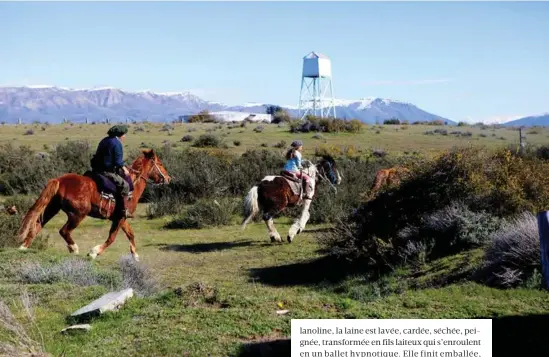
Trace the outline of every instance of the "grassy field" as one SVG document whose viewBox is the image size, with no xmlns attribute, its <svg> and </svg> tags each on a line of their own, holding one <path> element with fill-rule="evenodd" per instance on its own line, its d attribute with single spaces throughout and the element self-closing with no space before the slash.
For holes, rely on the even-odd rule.
<svg viewBox="0 0 549 357">
<path fill-rule="evenodd" d="M 106 314 L 93 320 L 91 332 L 63 335 L 61 330 L 74 322 L 68 318 L 70 314 L 110 290 L 108 277 L 120 270 L 119 260 L 129 254 L 129 244 L 122 232 L 98 260 L 89 262 L 85 255 L 89 249 L 106 240 L 109 224 L 89 218 L 72 234 L 81 251 L 78 259 L 88 263 L 107 278 L 103 284 L 82 284 L 60 280 L 30 282 L 20 271 L 37 263 L 43 267 L 65 261 L 69 256 L 64 242 L 57 232 L 65 222 L 65 214 L 60 214 L 43 230 L 49 237 L 49 247 L 44 250 L 31 249 L 23 252 L 7 248 L 0 250 L 0 297 L 11 309 L 35 345 L 56 356 L 289 356 L 290 320 L 299 318 L 494 318 L 494 352 L 502 357 L 519 338 L 524 339 L 523 352 L 534 351 L 543 339 L 527 326 L 533 321 L 522 322 L 518 315 L 545 315 L 549 309 L 547 293 L 536 288 L 497 289 L 458 279 L 460 275 L 474 268 L 483 252 L 476 250 L 440 259 L 414 269 L 400 269 L 380 280 L 371 281 L 364 276 L 352 276 L 336 267 L 319 251 L 315 237 L 329 227 L 325 225 L 311 225 L 290 244 L 271 244 L 263 222 L 251 224 L 241 232 L 237 216 L 232 225 L 198 230 L 167 230 L 162 228 L 169 218 L 146 219 L 146 204 L 141 204 L 132 224 L 141 261 L 157 284 L 154 295 L 131 298 L 119 312 Z M 363 149 L 383 149 L 390 153 L 414 152 L 433 153 L 458 145 L 484 144 L 493 147 L 518 144 L 518 132 L 513 130 L 472 127 L 382 126 L 368 127 L 360 134 L 322 134 L 326 141 L 312 138 L 313 133 L 290 134 L 285 127 L 267 124 L 261 134 L 252 130 L 260 124 L 249 124 L 246 128 L 218 129 L 212 133 L 226 133 L 225 140 L 230 150 L 238 153 L 265 143 L 271 147 L 282 139 L 288 143 L 299 137 L 305 141 L 306 153 L 312 153 L 317 145 L 354 145 Z M 64 140 L 87 139 L 95 146 L 108 129 L 107 125 L 75 125 L 47 126 L 43 132 L 40 126 L 1 126 L 0 142 L 29 145 L 38 150 Z M 191 144 L 179 141 L 188 133 L 196 137 L 217 125 L 175 125 L 172 132 L 161 131 L 162 125 L 145 124 L 143 132 L 128 135 L 127 148 L 137 148 L 142 143 L 160 145 L 166 140 L 181 148 Z M 19 297 L 24 290 L 33 296 L 35 323 L 27 319 Z M 543 128 L 526 134 L 529 144 L 544 144 L 549 132 Z M 472 132 L 472 137 L 423 133 L 437 129 Z M 275 223 L 280 233 L 286 232 L 292 222 L 287 218 L 279 218 Z M 0 341 L 10 341 L 14 334 L 0 326 Z M 34 135 L 23 135 L 29 128 L 34 128 Z M 278 314 L 277 310 L 288 310 L 288 314 Z M 234 140 L 241 140 L 240 147 L 233 144 Z"/>
<path fill-rule="evenodd" d="M 357 134 L 343 133 L 321 133 L 321 139 L 314 138 L 315 133 L 290 133 L 287 126 L 283 126 L 257 123 L 252 123 L 243 128 L 236 124 L 171 124 L 172 130 L 163 131 L 163 124 L 136 124 L 131 126 L 125 145 L 129 148 L 154 145 L 158 146 L 168 143 L 180 148 L 189 147 L 193 142 L 180 142 L 185 135 L 191 135 L 195 138 L 208 132 L 221 136 L 232 152 L 241 153 L 250 148 L 256 148 L 264 145 L 272 147 L 283 139 L 288 145 L 297 138 L 301 138 L 305 143 L 304 151 L 306 155 L 314 153 L 314 148 L 323 145 L 344 147 L 352 145 L 357 149 L 380 149 L 392 153 L 415 152 L 434 153 L 457 146 L 484 145 L 491 147 L 499 147 L 509 145 L 518 145 L 519 133 L 516 129 L 474 126 L 459 127 L 416 125 L 376 125 L 364 126 L 362 132 Z M 94 146 L 105 136 L 110 125 L 103 124 L 91 125 L 76 124 L 50 125 L 34 125 L 5 125 L 0 128 L 0 144 L 9 142 L 27 145 L 37 150 L 64 140 L 87 140 Z M 523 132 L 526 142 L 531 145 L 546 144 L 549 138 L 549 130 L 542 128 L 534 128 Z M 452 132 L 470 132 L 472 136 L 452 135 Z M 424 134 L 428 132 L 433 132 L 437 130 L 447 130 L 447 135 L 438 133 Z M 265 127 L 261 133 L 254 130 L 259 126 Z M 34 131 L 32 135 L 24 135 L 30 130 Z M 239 141 L 241 145 L 235 146 L 234 141 Z M 141 131 L 134 131 L 139 127 Z"/>
</svg>

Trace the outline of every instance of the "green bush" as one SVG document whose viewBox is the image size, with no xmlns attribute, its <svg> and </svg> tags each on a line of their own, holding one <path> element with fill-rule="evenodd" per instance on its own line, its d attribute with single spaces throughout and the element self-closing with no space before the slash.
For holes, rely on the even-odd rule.
<svg viewBox="0 0 549 357">
<path fill-rule="evenodd" d="M 165 228 L 172 229 L 200 229 L 208 227 L 222 226 L 231 224 L 233 216 L 238 213 L 240 206 L 240 200 L 231 198 L 223 198 L 219 199 L 210 199 L 198 201 L 198 202 L 174 219 L 168 222 L 165 226 Z"/>
<path fill-rule="evenodd" d="M 216 135 L 210 134 L 203 134 L 197 139 L 196 139 L 192 145 L 194 147 L 204 148 L 209 147 L 214 148 L 218 148 L 222 146 L 222 140 L 218 137 Z"/>
<path fill-rule="evenodd" d="M 334 255 L 364 264 L 372 264 L 384 269 L 404 262 L 399 253 L 409 248 L 409 239 L 399 239 L 399 234 L 403 237 L 414 236 L 414 232 L 402 233 L 411 227 L 425 227 L 425 215 L 435 215 L 457 201 L 462 201 L 468 210 L 454 216 L 453 223 L 446 229 L 434 229 L 440 233 L 446 230 L 453 230 L 457 237 L 442 245 L 438 255 L 452 251 L 467 240 L 471 247 L 476 239 L 479 243 L 497 224 L 496 218 L 504 218 L 526 211 L 539 211 L 549 206 L 549 193 L 545 189 L 549 184 L 549 164 L 537 159 L 525 159 L 511 155 L 508 150 L 501 150 L 494 153 L 482 148 L 464 148 L 449 151 L 412 169 L 412 175 L 399 186 L 380 193 L 374 200 L 362 203 L 358 209 L 339 223 L 334 231 L 318 238 L 324 249 Z M 439 222 L 449 225 L 449 220 L 440 220 L 439 214 Z M 425 243 L 418 240 L 415 249 L 419 243 Z"/>
</svg>

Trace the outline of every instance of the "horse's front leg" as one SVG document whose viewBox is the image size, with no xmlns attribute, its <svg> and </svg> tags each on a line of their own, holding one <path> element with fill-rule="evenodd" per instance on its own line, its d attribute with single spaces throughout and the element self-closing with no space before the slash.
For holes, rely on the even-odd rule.
<svg viewBox="0 0 549 357">
<path fill-rule="evenodd" d="M 126 235 L 129 241 L 130 245 L 130 250 L 131 254 L 135 261 L 139 261 L 139 257 L 136 251 L 135 238 L 135 236 L 133 230 L 126 219 L 125 221 L 121 224 L 121 228 Z"/>
<path fill-rule="evenodd" d="M 102 254 L 106 248 L 110 246 L 115 240 L 117 234 L 122 223 L 121 220 L 115 219 L 112 223 L 107 240 L 103 244 L 95 246 L 96 247 L 91 248 L 88 254 L 92 259 L 94 259 L 98 256 Z"/>
<path fill-rule="evenodd" d="M 290 244 L 297 233 L 298 235 L 305 227 L 309 219 L 310 215 L 309 210 L 312 200 L 308 199 L 305 199 L 303 205 L 302 211 L 300 217 L 297 219 L 295 221 L 290 228 L 287 239 Z"/>
<path fill-rule="evenodd" d="M 269 212 L 263 215 L 263 219 L 267 227 L 269 235 L 271 242 L 282 242 L 281 236 L 280 235 L 276 229 L 273 219 L 274 214 L 273 214 Z"/>
</svg>

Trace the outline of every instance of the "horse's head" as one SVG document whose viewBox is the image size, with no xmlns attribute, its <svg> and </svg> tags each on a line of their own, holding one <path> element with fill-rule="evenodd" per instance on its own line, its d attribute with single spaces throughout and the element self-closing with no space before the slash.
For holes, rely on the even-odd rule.
<svg viewBox="0 0 549 357">
<path fill-rule="evenodd" d="M 168 184 L 171 180 L 171 178 L 167 172 L 167 171 L 153 149 L 142 149 L 143 157 L 141 161 L 141 167 L 139 171 L 141 172 L 141 176 L 147 180 L 151 180 L 156 184 Z"/>
<path fill-rule="evenodd" d="M 339 185 L 342 181 L 342 177 L 339 172 L 335 161 L 332 157 L 328 155 L 324 155 L 318 161 L 316 165 L 318 172 L 319 177 L 327 180 L 333 185 Z"/>
</svg>

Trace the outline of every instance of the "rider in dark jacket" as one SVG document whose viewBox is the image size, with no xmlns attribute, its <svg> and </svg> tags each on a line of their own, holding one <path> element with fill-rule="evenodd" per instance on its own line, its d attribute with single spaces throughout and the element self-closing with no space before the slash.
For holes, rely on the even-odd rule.
<svg viewBox="0 0 549 357">
<path fill-rule="evenodd" d="M 108 132 L 108 136 L 102 139 L 97 148 L 95 155 L 92 160 L 92 170 L 105 176 L 112 180 L 117 187 L 119 197 L 117 197 L 118 207 L 117 213 L 129 218 L 133 217 L 127 209 L 128 205 L 129 185 L 123 176 L 129 176 L 129 172 L 125 165 L 123 158 L 123 147 L 122 143 L 128 130 L 127 125 L 114 125 Z"/>
</svg>

